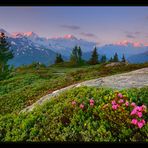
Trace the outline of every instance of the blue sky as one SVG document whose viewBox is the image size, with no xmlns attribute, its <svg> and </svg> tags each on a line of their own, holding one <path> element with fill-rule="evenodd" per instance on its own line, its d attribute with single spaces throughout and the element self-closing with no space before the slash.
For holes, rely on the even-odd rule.
<svg viewBox="0 0 148 148">
<path fill-rule="evenodd" d="M 43 37 L 58 37 L 63 36 L 66 34 L 71 34 L 79 38 L 85 39 L 89 41 L 94 41 L 101 44 L 117 42 L 122 40 L 135 41 L 148 43 L 148 7 L 123 7 L 119 6 L 113 7 L 103 7 L 105 6 L 97 7 L 85 7 L 87 6 L 79 7 L 75 7 L 77 6 L 71 7 L 69 6 L 65 7 L 61 6 L 57 7 L 26 7 L 0 7 L 0 27 L 6 30 L 11 33 L 14 32 L 25 32 L 32 31 Z"/>
</svg>

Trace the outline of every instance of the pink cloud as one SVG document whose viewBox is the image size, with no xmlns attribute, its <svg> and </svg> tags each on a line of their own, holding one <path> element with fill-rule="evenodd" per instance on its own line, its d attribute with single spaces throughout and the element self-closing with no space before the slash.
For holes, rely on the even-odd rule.
<svg viewBox="0 0 148 148">
<path fill-rule="evenodd" d="M 144 43 L 144 46 L 148 46 L 148 43 Z"/>
<path fill-rule="evenodd" d="M 141 47 L 143 44 L 144 46 L 146 45 L 141 42 L 134 42 L 126 40 L 124 40 L 122 41 L 116 42 L 115 45 L 128 46 L 126 45 L 130 44 L 135 47 Z M 147 45 L 148 45 L 148 44 L 147 43 Z"/>
<path fill-rule="evenodd" d="M 138 42 L 134 42 L 133 45 L 135 47 L 141 47 L 142 45 L 142 43 Z"/>
<path fill-rule="evenodd" d="M 86 37 L 94 37 L 92 38 L 96 37 L 96 35 L 92 33 L 88 33 L 82 32 L 80 34 Z"/>
<path fill-rule="evenodd" d="M 127 46 L 127 45 L 132 42 L 125 40 L 117 42 L 116 41 L 115 45 Z"/>
</svg>

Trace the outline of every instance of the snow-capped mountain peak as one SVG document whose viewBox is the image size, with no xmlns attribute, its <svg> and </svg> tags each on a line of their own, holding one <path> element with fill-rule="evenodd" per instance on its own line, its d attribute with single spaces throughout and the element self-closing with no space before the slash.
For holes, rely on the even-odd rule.
<svg viewBox="0 0 148 148">
<path fill-rule="evenodd" d="M 35 33 L 33 32 L 26 32 L 25 31 L 24 36 L 36 38 L 39 36 Z"/>
<path fill-rule="evenodd" d="M 67 39 L 77 39 L 74 35 L 68 34 L 67 34 L 62 38 Z"/>
<path fill-rule="evenodd" d="M 12 32 L 12 37 L 17 38 L 22 37 L 24 37 L 33 38 L 31 39 L 36 38 L 39 36 L 35 33 L 33 32 L 14 32 L 13 34 Z"/>
<path fill-rule="evenodd" d="M 126 40 L 122 40 L 124 41 L 120 41 L 113 44 L 115 45 L 124 46 L 129 46 L 138 47 L 142 47 L 143 45 L 143 43 L 139 42 L 134 42 Z"/>
</svg>

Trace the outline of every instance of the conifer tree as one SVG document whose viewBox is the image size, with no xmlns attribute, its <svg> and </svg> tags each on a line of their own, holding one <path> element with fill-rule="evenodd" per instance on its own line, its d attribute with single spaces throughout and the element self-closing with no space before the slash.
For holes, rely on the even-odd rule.
<svg viewBox="0 0 148 148">
<path fill-rule="evenodd" d="M 122 62 L 126 62 L 126 60 L 124 54 L 123 54 L 122 58 Z"/>
<path fill-rule="evenodd" d="M 102 55 L 101 59 L 101 63 L 105 63 L 107 60 L 106 55 Z"/>
<path fill-rule="evenodd" d="M 99 63 L 98 58 L 97 48 L 95 47 L 92 53 L 89 63 L 93 65 L 98 64 Z"/>
<path fill-rule="evenodd" d="M 73 66 L 74 65 L 78 63 L 78 57 L 77 50 L 77 46 L 75 46 L 72 51 L 70 58 L 70 64 L 71 62 Z"/>
<path fill-rule="evenodd" d="M 78 63 L 80 64 L 82 60 L 82 51 L 80 47 L 80 45 L 77 49 L 78 59 Z"/>
<path fill-rule="evenodd" d="M 113 62 L 119 62 L 118 55 L 116 52 L 113 59 Z"/>
<path fill-rule="evenodd" d="M 109 62 L 113 62 L 113 58 L 111 57 L 109 61 Z"/>
<path fill-rule="evenodd" d="M 64 61 L 61 54 L 59 54 L 59 60 L 60 64 L 62 62 L 64 62 Z"/>
<path fill-rule="evenodd" d="M 6 37 L 4 33 L 0 33 L 0 73 L 1 77 L 5 75 L 8 70 L 9 65 L 7 64 L 8 60 L 12 59 L 13 58 L 13 54 L 12 51 L 9 50 L 10 46 L 10 44 L 8 42 Z"/>
<path fill-rule="evenodd" d="M 79 46 L 75 46 L 72 51 L 70 58 L 70 63 L 72 63 L 74 65 L 80 65 L 81 64 L 83 60 L 82 59 L 82 51 L 80 46 L 78 47 Z"/>
<path fill-rule="evenodd" d="M 55 61 L 55 64 L 62 63 L 64 61 L 62 57 L 62 55 L 57 53 Z"/>
</svg>

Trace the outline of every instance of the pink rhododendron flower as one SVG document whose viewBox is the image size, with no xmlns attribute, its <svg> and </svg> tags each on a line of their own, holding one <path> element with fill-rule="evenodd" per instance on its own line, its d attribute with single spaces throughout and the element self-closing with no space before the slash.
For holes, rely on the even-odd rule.
<svg viewBox="0 0 148 148">
<path fill-rule="evenodd" d="M 91 101 L 90 106 L 94 106 L 94 102 L 93 104 Z"/>
<path fill-rule="evenodd" d="M 142 116 L 142 112 L 137 112 L 137 116 L 141 118 Z"/>
<path fill-rule="evenodd" d="M 145 124 L 145 120 L 143 119 L 139 122 L 143 122 L 141 123 Z"/>
<path fill-rule="evenodd" d="M 138 121 L 137 119 L 132 119 L 131 123 L 135 125 L 137 125 Z"/>
<path fill-rule="evenodd" d="M 123 98 L 123 96 L 120 92 L 118 95 L 119 98 Z"/>
<path fill-rule="evenodd" d="M 76 103 L 76 101 L 72 101 L 72 105 L 75 105 Z"/>
<path fill-rule="evenodd" d="M 118 105 L 113 105 L 112 107 L 115 111 L 118 107 Z"/>
<path fill-rule="evenodd" d="M 84 104 L 80 104 L 80 108 L 83 109 L 84 108 Z"/>
<path fill-rule="evenodd" d="M 133 109 L 130 115 L 135 115 L 137 113 L 136 109 Z"/>
<path fill-rule="evenodd" d="M 131 104 L 132 107 L 136 107 L 136 105 L 133 101 Z"/>
<path fill-rule="evenodd" d="M 119 103 L 123 103 L 124 101 L 125 100 L 121 99 L 120 98 Z"/>
<path fill-rule="evenodd" d="M 136 106 L 135 108 L 136 110 L 141 112 L 143 110 L 142 107 L 143 106 Z"/>
<path fill-rule="evenodd" d="M 90 99 L 90 103 L 94 103 L 94 100 L 92 99 Z"/>
<path fill-rule="evenodd" d="M 129 106 L 129 102 L 127 100 L 125 104 L 127 106 Z"/>
<path fill-rule="evenodd" d="M 116 101 L 114 99 L 112 102 L 112 105 L 115 105 L 116 103 Z"/>
<path fill-rule="evenodd" d="M 137 106 L 137 110 L 141 112 L 143 110 L 142 106 Z"/>
<path fill-rule="evenodd" d="M 141 128 L 145 125 L 140 121 L 140 122 L 137 123 L 138 127 Z"/>
</svg>

